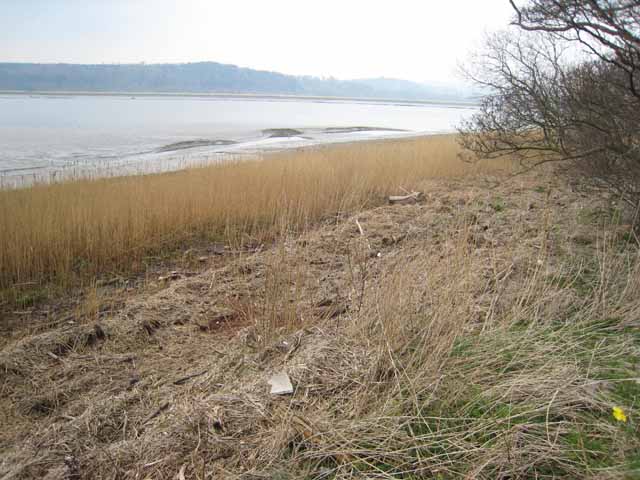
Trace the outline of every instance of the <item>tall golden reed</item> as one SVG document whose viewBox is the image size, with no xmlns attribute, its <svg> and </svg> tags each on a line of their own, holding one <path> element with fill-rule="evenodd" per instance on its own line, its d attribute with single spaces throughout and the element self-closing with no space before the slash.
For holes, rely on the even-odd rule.
<svg viewBox="0 0 640 480">
<path fill-rule="evenodd" d="M 326 216 L 349 211 L 377 202 L 385 194 L 413 188 L 421 179 L 502 170 L 508 163 L 469 164 L 457 159 L 458 147 L 454 136 L 443 135 L 401 140 L 359 143 L 274 154 L 259 160 L 236 162 L 189 169 L 173 173 L 94 180 L 79 180 L 51 185 L 40 185 L 25 189 L 0 191 L 0 287 L 4 289 L 26 282 L 64 284 L 111 271 L 131 271 L 138 267 L 142 258 L 150 253 L 179 247 L 197 236 L 233 242 L 253 239 L 259 241 L 277 235 L 281 228 L 304 229 Z"/>
</svg>

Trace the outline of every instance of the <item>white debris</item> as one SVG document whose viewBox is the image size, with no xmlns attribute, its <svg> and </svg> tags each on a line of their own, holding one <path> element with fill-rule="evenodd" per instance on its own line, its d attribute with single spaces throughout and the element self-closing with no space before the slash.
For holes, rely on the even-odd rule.
<svg viewBox="0 0 640 480">
<path fill-rule="evenodd" d="M 269 378 L 268 382 L 271 386 L 271 390 L 270 393 L 276 395 L 284 395 L 293 393 L 293 386 L 289 377 L 286 372 L 280 372 L 273 375 Z"/>
</svg>

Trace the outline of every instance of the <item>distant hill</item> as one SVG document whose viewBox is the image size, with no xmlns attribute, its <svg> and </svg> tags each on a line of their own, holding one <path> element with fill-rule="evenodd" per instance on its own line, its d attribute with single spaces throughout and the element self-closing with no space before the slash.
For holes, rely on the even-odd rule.
<svg viewBox="0 0 640 480">
<path fill-rule="evenodd" d="M 0 91 L 72 91 L 95 92 L 240 93 L 298 95 L 414 100 L 467 100 L 464 95 L 452 89 L 406 81 L 385 78 L 352 80 L 287 75 L 275 72 L 256 70 L 212 62 L 181 64 L 125 64 L 121 65 L 105 64 L 94 65 L 62 64 L 0 63 Z"/>
<path fill-rule="evenodd" d="M 369 79 L 360 79 L 356 82 L 361 83 L 375 90 L 395 97 L 400 96 L 404 98 L 421 98 L 427 93 L 431 98 L 444 99 L 460 99 L 472 94 L 470 90 L 462 90 L 453 86 L 429 84 L 425 84 L 404 80 L 388 78 L 373 78 Z"/>
</svg>

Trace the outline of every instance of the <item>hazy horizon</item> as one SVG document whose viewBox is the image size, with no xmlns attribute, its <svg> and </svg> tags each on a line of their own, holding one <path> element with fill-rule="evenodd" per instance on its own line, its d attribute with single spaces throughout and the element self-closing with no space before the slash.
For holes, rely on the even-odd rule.
<svg viewBox="0 0 640 480">
<path fill-rule="evenodd" d="M 448 81 L 440 80 L 428 80 L 422 81 L 403 78 L 386 76 L 382 75 L 366 77 L 341 78 L 329 75 L 287 74 L 279 71 L 252 67 L 233 63 L 219 62 L 215 60 L 197 60 L 181 62 L 119 62 L 115 63 L 109 62 L 96 62 L 82 63 L 51 61 L 47 62 L 15 61 L 5 61 L 0 58 L 0 64 L 22 64 L 45 65 L 70 65 L 91 66 L 95 65 L 112 66 L 129 66 L 142 65 L 146 66 L 161 65 L 178 65 L 201 64 L 211 63 L 232 66 L 244 69 L 249 69 L 272 73 L 282 73 L 287 75 L 305 77 L 314 77 L 322 79 L 334 79 L 347 81 L 368 80 L 374 80 L 379 79 L 405 81 L 413 82 L 417 84 L 448 85 L 462 85 L 462 81 L 454 78 Z"/>
<path fill-rule="evenodd" d="M 465 61 L 486 32 L 506 25 L 512 13 L 508 0 L 462 1 L 453 4 L 426 4 L 420 1 L 401 0 L 392 6 L 361 1 L 343 2 L 328 0 L 321 7 L 307 6 L 303 9 L 294 0 L 282 0 L 267 3 L 246 1 L 226 2 L 155 0 L 113 0 L 109 2 L 83 2 L 79 0 L 26 0 L 4 5 L 0 25 L 4 35 L 0 39 L 0 62 L 94 64 L 154 64 L 212 62 L 287 74 L 345 79 L 386 78 L 410 80 L 415 82 L 458 83 L 457 66 Z"/>
</svg>

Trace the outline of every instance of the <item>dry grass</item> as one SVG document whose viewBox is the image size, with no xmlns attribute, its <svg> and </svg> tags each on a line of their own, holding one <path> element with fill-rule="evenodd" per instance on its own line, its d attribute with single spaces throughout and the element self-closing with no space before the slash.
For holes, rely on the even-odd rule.
<svg viewBox="0 0 640 480">
<path fill-rule="evenodd" d="M 99 290 L 88 295 L 85 320 L 32 334 L 26 326 L 0 351 L 0 414 L 7 420 L 0 434 L 0 475 L 9 478 L 174 478 L 287 479 L 420 478 L 449 479 L 636 478 L 640 464 L 638 367 L 640 359 L 639 321 L 640 260 L 637 247 L 608 234 L 615 230 L 581 222 L 583 210 L 601 206 L 572 192 L 557 179 L 537 175 L 489 190 L 483 178 L 423 182 L 417 186 L 428 194 L 423 205 L 379 207 L 335 220 L 302 235 L 287 234 L 273 247 L 174 282 L 155 293 L 129 298 L 120 311 L 96 318 Z M 286 397 L 270 396 L 267 381 L 272 373 L 284 370 L 291 376 L 296 392 Z M 203 331 L 199 326 L 224 314 L 231 319 L 229 328 Z M 612 407 L 621 406 L 629 417 L 626 424 L 613 419 Z"/>
<path fill-rule="evenodd" d="M 453 136 L 435 136 L 415 139 L 354 144 L 297 151 L 269 156 L 263 161 L 248 161 L 190 169 L 176 173 L 98 180 L 83 180 L 11 191 L 0 191 L 0 288 L 6 289 L 18 284 L 71 284 L 110 272 L 139 272 L 147 254 L 170 251 L 199 237 L 222 240 L 229 243 L 259 244 L 275 237 L 285 229 L 304 230 L 322 218 L 348 213 L 380 202 L 385 194 L 413 188 L 419 180 L 505 170 L 507 163 L 471 165 L 457 159 L 458 147 Z"/>
<path fill-rule="evenodd" d="M 301 444 L 293 456 L 312 478 L 320 478 L 318 465 L 323 465 L 330 478 L 505 478 L 636 478 L 639 466 L 637 425 L 616 424 L 611 407 L 621 405 L 630 416 L 636 416 L 640 392 L 637 384 L 639 355 L 637 334 L 628 326 L 636 325 L 640 304 L 632 292 L 640 288 L 640 271 L 637 250 L 622 255 L 601 249 L 589 293 L 583 298 L 556 280 L 563 275 L 549 274 L 549 264 L 530 257 L 531 265 L 513 278 L 520 266 L 468 256 L 455 247 L 445 253 L 446 266 L 434 257 L 398 258 L 398 265 L 386 270 L 368 296 L 367 305 L 352 327 L 351 338 L 366 338 L 367 372 L 350 371 L 359 386 L 336 411 L 352 411 L 355 415 L 324 418 L 311 438 Z M 517 282 L 518 290 L 505 294 L 503 284 Z M 499 310 L 491 322 L 488 314 L 491 309 Z M 571 268 L 569 259 L 555 267 Z M 451 242 L 468 243 L 464 235 Z"/>
</svg>

